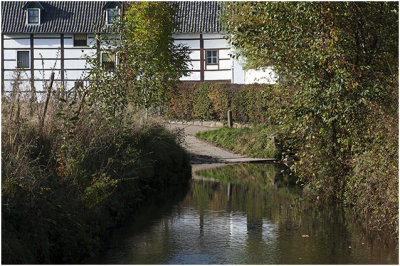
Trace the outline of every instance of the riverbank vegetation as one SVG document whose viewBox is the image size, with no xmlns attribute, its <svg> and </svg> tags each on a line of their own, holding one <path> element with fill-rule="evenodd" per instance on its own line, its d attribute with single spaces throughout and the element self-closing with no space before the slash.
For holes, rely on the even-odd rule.
<svg viewBox="0 0 400 266">
<path fill-rule="evenodd" d="M 368 229 L 383 231 L 397 237 L 398 231 L 398 3 L 390 2 L 332 2 L 328 3 L 314 2 L 269 3 L 265 2 L 235 2 L 225 4 L 225 25 L 230 41 L 236 50 L 236 56 L 246 56 L 247 67 L 258 68 L 273 66 L 280 79 L 280 85 L 275 87 L 277 91 L 269 101 L 280 101 L 273 113 L 283 147 L 295 147 L 298 160 L 292 167 L 301 180 L 305 182 L 309 197 L 321 202 L 341 202 L 354 209 L 354 214 L 367 221 Z"/>
<path fill-rule="evenodd" d="M 137 125 L 125 117 L 126 121 L 110 121 L 95 112 L 90 114 L 88 109 L 70 126 L 66 125 L 66 120 L 58 120 L 55 115 L 47 116 L 46 122 L 42 128 L 35 120 L 21 112 L 18 118 L 7 119 L 10 114 L 8 99 L 3 99 L 2 138 L 2 263 L 65 263 L 78 262 L 83 258 L 99 250 L 110 229 L 120 223 L 146 199 L 166 185 L 184 182 L 190 177 L 190 167 L 186 153 L 179 147 L 175 136 L 156 124 Z"/>
<path fill-rule="evenodd" d="M 267 164 L 238 164 L 224 167 L 197 171 L 195 176 L 203 176 L 220 182 L 209 182 L 201 180 L 197 180 L 191 184 L 190 198 L 186 200 L 188 206 L 193 206 L 204 214 L 204 221 L 208 221 L 213 213 L 218 213 L 218 218 L 214 218 L 214 226 L 220 221 L 225 222 L 225 219 L 218 219 L 222 212 L 228 213 L 233 211 L 233 232 L 247 234 L 246 229 L 254 233 L 258 227 L 260 236 L 270 237 L 274 235 L 273 231 L 267 229 L 266 224 L 272 224 L 279 232 L 279 248 L 285 251 L 280 259 L 273 263 L 281 264 L 298 264 L 367 263 L 373 263 L 396 264 L 398 260 L 398 249 L 393 238 L 382 239 L 377 232 L 365 232 L 351 213 L 345 212 L 337 204 L 324 204 L 318 205 L 311 201 L 305 200 L 297 187 L 290 187 L 286 181 L 292 179 L 281 172 L 277 165 Z M 265 249 L 260 248 L 249 250 L 250 257 L 256 257 L 256 261 L 248 261 L 243 263 L 265 263 L 271 258 L 270 254 L 265 255 Z M 239 216 L 243 217 L 244 231 L 238 229 Z M 271 246 L 271 242 L 265 242 L 267 251 Z M 238 239 L 244 239 L 249 243 L 253 239 L 246 237 Z M 255 241 L 253 247 L 264 241 Z M 257 250 L 262 250 L 257 256 L 253 256 Z M 207 211 L 201 210 L 213 210 L 213 212 Z"/>
<path fill-rule="evenodd" d="M 165 97 L 162 90 L 174 85 L 185 70 L 185 51 L 173 46 L 170 36 L 173 26 L 171 6 L 159 2 L 135 3 L 133 10 L 127 5 L 127 16 L 116 26 L 123 41 L 116 43 L 104 36 L 99 37 L 105 48 L 88 61 L 92 64 L 89 76 L 71 88 L 53 87 L 54 72 L 45 86 L 46 92 L 41 100 L 37 101 L 34 87 L 31 93 L 23 93 L 20 87 L 20 80 L 16 79 L 11 94 L 2 96 L 2 263 L 10 264 L 15 263 L 33 264 L 46 263 L 77 263 L 87 256 L 99 251 L 102 247 L 110 229 L 122 222 L 126 216 L 139 207 L 143 201 L 167 185 L 187 182 L 191 174 L 188 155 L 179 145 L 179 138 L 156 124 L 137 118 L 138 110 L 154 107 Z M 121 56 L 119 65 L 103 64 L 96 60 L 103 52 Z M 145 53 L 151 53 L 151 63 L 137 64 Z M 172 70 L 160 62 L 170 62 L 175 59 Z M 166 45 L 154 45 L 167 35 Z M 177 72 L 171 78 L 170 71 Z M 143 33 L 137 38 L 137 32 Z M 147 29 L 149 34 L 144 34 Z"/>
</svg>

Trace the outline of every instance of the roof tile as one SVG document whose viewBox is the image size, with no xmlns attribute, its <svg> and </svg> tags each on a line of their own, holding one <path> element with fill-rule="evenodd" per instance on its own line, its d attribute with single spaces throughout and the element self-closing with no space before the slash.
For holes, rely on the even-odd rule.
<svg viewBox="0 0 400 266">
<path fill-rule="evenodd" d="M 39 2 L 43 5 L 44 10 L 41 14 L 41 21 L 40 25 L 27 25 L 23 7 L 28 1 L 1 1 L 1 11 L 2 15 L 1 26 L 2 33 L 92 33 L 100 31 L 102 25 L 104 24 L 105 16 L 103 8 L 109 2 L 105 1 L 43 1 Z M 178 27 L 174 33 L 212 33 L 221 32 L 222 28 L 221 23 L 218 21 L 221 8 L 218 2 L 202 1 L 192 2 L 186 1 L 172 2 L 177 4 L 177 11 L 176 18 Z"/>
</svg>

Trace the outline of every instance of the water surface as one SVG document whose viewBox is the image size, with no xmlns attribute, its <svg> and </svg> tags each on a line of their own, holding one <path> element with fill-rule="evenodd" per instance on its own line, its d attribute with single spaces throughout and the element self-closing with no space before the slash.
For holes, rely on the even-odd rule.
<svg viewBox="0 0 400 266">
<path fill-rule="evenodd" d="M 316 208 L 303 201 L 299 190 L 287 185 L 292 182 L 287 175 L 281 173 L 281 169 L 271 165 L 236 165 L 196 173 L 196 177 L 203 180 L 192 180 L 188 188 L 177 188 L 166 191 L 156 200 L 134 215 L 126 226 L 117 230 L 113 236 L 109 249 L 100 256 L 90 259 L 88 263 L 105 264 L 378 264 L 398 264 L 398 252 L 395 241 L 381 240 L 378 235 L 366 235 L 356 223 L 350 222 L 342 210 L 332 207 Z"/>
</svg>

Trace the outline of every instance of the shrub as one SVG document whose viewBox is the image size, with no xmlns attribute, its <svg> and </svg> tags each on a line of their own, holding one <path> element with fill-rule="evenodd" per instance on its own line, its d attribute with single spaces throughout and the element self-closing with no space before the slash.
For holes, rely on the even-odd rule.
<svg viewBox="0 0 400 266">
<path fill-rule="evenodd" d="M 196 88 L 194 91 L 193 100 L 193 117 L 198 119 L 209 120 L 213 119 L 216 116 L 212 107 L 212 103 L 208 95 L 209 95 L 210 91 L 210 83 L 200 83 Z"/>
<path fill-rule="evenodd" d="M 190 168 L 188 156 L 178 144 L 175 136 L 156 124 L 148 124 L 139 126 L 131 121 L 132 114 L 128 113 L 121 114 L 116 120 L 111 117 L 105 118 L 99 110 L 89 108 L 83 109 L 77 118 L 75 106 L 65 98 L 66 103 L 58 113 L 58 117 L 47 117 L 44 127 L 40 127 L 37 120 L 29 119 L 29 108 L 22 108 L 19 117 L 2 117 L 2 219 L 3 223 L 2 240 L 2 263 L 76 263 L 89 254 L 98 251 L 110 228 L 122 222 L 125 217 L 139 206 L 141 201 L 165 185 L 186 182 L 190 175 Z M 58 101 L 54 101 L 51 108 L 57 110 Z M 57 111 L 48 112 L 55 115 Z M 26 107 L 22 102 L 20 107 Z"/>
<path fill-rule="evenodd" d="M 209 92 L 208 96 L 212 103 L 212 106 L 216 117 L 215 118 L 219 120 L 225 120 L 227 117 L 227 112 L 229 109 L 229 96 L 226 83 L 213 83 L 215 84 L 211 84 L 210 92 Z"/>
<path fill-rule="evenodd" d="M 232 104 L 231 106 L 232 110 L 232 114 L 233 120 L 243 122 L 249 122 L 248 110 L 248 106 L 247 91 L 245 86 L 243 89 L 237 90 L 234 93 L 232 97 Z"/>
<path fill-rule="evenodd" d="M 171 89 L 169 97 L 170 101 L 169 100 L 169 105 L 166 112 L 167 117 L 173 118 L 177 118 L 181 119 L 190 120 L 192 119 L 193 107 L 193 92 L 196 86 L 196 83 L 181 83 L 175 88 Z"/>
<path fill-rule="evenodd" d="M 398 121 L 395 117 L 391 117 L 379 112 L 379 108 L 375 108 L 378 112 L 374 114 L 373 118 L 375 122 L 369 133 L 374 140 L 368 148 L 361 154 L 355 156 L 352 163 L 354 166 L 350 174 L 347 179 L 346 186 L 345 198 L 348 205 L 354 208 L 354 213 L 358 216 L 367 218 L 367 226 L 375 230 L 383 231 L 387 234 L 398 236 L 398 203 L 399 205 L 398 185 Z"/>
<path fill-rule="evenodd" d="M 265 123 L 269 121 L 268 117 L 268 107 L 272 104 L 269 99 L 274 100 L 270 95 L 274 87 L 270 85 L 262 85 L 258 84 L 252 85 L 244 85 L 230 84 L 219 82 L 215 83 L 209 82 L 204 82 L 200 83 L 183 83 L 179 86 L 170 92 L 170 103 L 167 110 L 167 117 L 175 119 L 180 119 L 191 120 L 195 119 L 208 120 L 225 120 L 227 117 L 227 111 L 232 110 L 233 119 L 238 122 Z"/>
</svg>

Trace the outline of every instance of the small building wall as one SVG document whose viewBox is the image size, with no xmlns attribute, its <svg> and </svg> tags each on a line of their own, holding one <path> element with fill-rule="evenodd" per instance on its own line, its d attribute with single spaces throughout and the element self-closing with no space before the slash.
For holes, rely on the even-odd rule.
<svg viewBox="0 0 400 266">
<path fill-rule="evenodd" d="M 278 78 L 272 67 L 268 67 L 266 68 L 257 70 L 253 69 L 244 70 L 244 84 L 262 83 L 263 84 L 276 84 Z"/>
<path fill-rule="evenodd" d="M 228 42 L 224 38 L 222 34 L 214 33 L 203 34 L 183 33 L 181 34 L 175 34 L 172 36 L 174 39 L 174 43 L 184 45 L 188 47 L 190 52 L 190 71 L 189 76 L 181 78 L 182 81 L 222 81 L 231 82 L 232 78 L 232 60 L 229 55 L 230 49 Z M 206 61 L 206 50 L 216 50 L 218 55 L 218 64 L 208 65 Z"/>
<path fill-rule="evenodd" d="M 83 79 L 88 75 L 89 69 L 87 62 L 87 56 L 94 57 L 96 53 L 96 42 L 93 34 L 89 34 L 87 44 L 90 46 L 74 47 L 73 42 L 73 34 L 2 34 L 3 42 L 3 60 L 2 64 L 3 76 L 2 91 L 11 91 L 16 74 L 17 60 L 17 51 L 30 51 L 30 69 L 19 69 L 21 74 L 20 81 L 22 81 L 20 88 L 23 91 L 31 91 L 31 77 L 33 77 L 35 90 L 40 93 L 46 91 L 45 82 L 50 79 L 51 72 L 55 71 L 54 87 L 59 87 L 63 85 L 67 89 L 71 88 L 76 80 Z M 182 81 L 223 81 L 237 84 L 266 83 L 272 84 L 276 83 L 276 77 L 271 67 L 264 70 L 243 70 L 244 61 L 231 58 L 232 50 L 228 42 L 223 35 L 218 33 L 196 34 L 173 34 L 175 44 L 181 44 L 189 47 L 190 69 L 189 75 L 181 78 Z M 207 50 L 217 51 L 218 59 L 218 64 L 207 64 Z"/>
<path fill-rule="evenodd" d="M 31 91 L 31 78 L 34 79 L 34 87 L 37 92 L 44 92 L 46 88 L 45 83 L 49 81 L 52 72 L 55 72 L 54 87 L 59 87 L 63 85 L 67 89 L 72 87 L 76 81 L 85 77 L 88 73 L 88 67 L 86 61 L 86 55 L 92 56 L 96 53 L 96 49 L 89 47 L 73 47 L 73 34 L 2 34 L 3 63 L 2 67 L 3 77 L 2 91 L 6 92 L 11 90 L 16 78 L 16 72 L 20 71 L 20 87 L 21 91 Z M 17 51 L 29 51 L 30 68 L 25 69 L 17 69 Z M 94 43 L 94 35 L 88 35 L 88 45 Z"/>
</svg>

